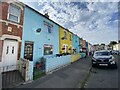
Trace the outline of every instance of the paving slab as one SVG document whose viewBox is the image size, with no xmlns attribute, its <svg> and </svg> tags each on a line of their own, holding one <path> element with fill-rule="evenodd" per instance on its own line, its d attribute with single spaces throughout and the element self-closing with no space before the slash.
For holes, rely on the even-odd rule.
<svg viewBox="0 0 120 90">
<path fill-rule="evenodd" d="M 21 85 L 15 88 L 75 88 L 79 87 L 80 83 L 80 81 L 84 79 L 91 65 L 91 57 L 86 57 L 88 58 L 81 59 L 76 62 L 73 63 L 63 68 L 62 68 L 59 70 L 50 74 L 46 75 L 43 77 L 39 79 L 34 81 L 31 83 L 23 85 Z"/>
</svg>

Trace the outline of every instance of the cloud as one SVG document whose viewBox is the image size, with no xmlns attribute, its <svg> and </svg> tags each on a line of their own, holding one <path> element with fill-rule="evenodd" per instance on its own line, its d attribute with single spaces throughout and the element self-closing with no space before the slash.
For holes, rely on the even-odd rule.
<svg viewBox="0 0 120 90">
<path fill-rule="evenodd" d="M 49 0 L 39 0 L 39 2 L 35 2 L 39 5 L 38 6 L 34 5 L 35 4 L 31 5 L 31 6 L 36 8 L 39 12 L 43 14 L 47 12 L 48 12 L 51 19 L 73 32 L 79 36 L 85 39 L 91 43 L 93 44 L 96 43 L 101 43 L 103 42 L 107 44 L 112 40 L 117 40 L 118 38 L 118 19 L 117 21 L 118 15 L 118 3 L 116 2 L 105 2 L 105 0 L 98 0 L 102 2 L 90 2 L 92 0 L 87 0 L 89 2 L 85 2 L 83 1 L 87 1 L 85 0 L 80 1 L 82 2 L 74 2 L 70 0 L 64 1 L 65 0 L 59 1 L 61 0 L 55 0 L 57 1 L 52 0 L 52 2 Z"/>
</svg>

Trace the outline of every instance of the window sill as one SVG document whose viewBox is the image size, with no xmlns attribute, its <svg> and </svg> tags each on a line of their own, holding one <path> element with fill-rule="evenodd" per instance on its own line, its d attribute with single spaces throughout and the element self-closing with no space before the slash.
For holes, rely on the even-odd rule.
<svg viewBox="0 0 120 90">
<path fill-rule="evenodd" d="M 20 24 L 20 22 L 17 22 L 7 19 L 7 21 L 18 24 Z"/>
</svg>

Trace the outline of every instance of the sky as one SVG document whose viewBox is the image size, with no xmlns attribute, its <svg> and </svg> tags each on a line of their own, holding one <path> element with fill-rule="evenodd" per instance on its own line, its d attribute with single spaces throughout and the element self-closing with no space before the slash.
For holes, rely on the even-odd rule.
<svg viewBox="0 0 120 90">
<path fill-rule="evenodd" d="M 35 0 L 31 1 L 27 0 L 19 0 L 21 1 L 38 11 L 43 14 L 47 13 L 49 14 L 49 18 L 56 22 L 62 26 L 68 29 L 72 32 L 76 34 L 80 37 L 84 39 L 92 44 L 99 44 L 103 43 L 108 44 L 111 42 L 109 41 L 118 41 L 118 3 L 117 1 L 119 0 L 114 0 L 114 3 L 113 0 L 75 0 Z"/>
</svg>

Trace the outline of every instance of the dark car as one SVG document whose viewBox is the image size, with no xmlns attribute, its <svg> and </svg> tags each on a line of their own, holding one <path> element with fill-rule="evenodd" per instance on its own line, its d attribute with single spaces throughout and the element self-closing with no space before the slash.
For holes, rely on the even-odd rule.
<svg viewBox="0 0 120 90">
<path fill-rule="evenodd" d="M 110 51 L 104 50 L 100 50 L 102 51 L 95 51 L 93 55 L 92 61 L 92 65 L 93 67 L 96 66 L 110 66 L 111 68 L 111 66 L 115 68 L 117 68 L 117 63 L 113 55 L 111 55 Z"/>
</svg>

